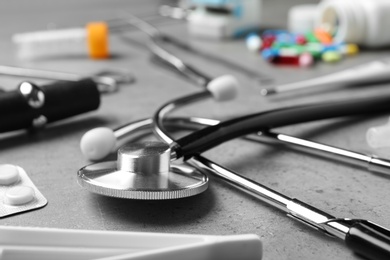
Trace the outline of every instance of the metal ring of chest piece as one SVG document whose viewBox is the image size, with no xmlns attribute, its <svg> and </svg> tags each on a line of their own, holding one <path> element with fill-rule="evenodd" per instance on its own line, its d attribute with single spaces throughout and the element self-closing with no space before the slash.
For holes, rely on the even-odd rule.
<svg viewBox="0 0 390 260">
<path fill-rule="evenodd" d="M 147 142 L 145 143 L 134 143 L 123 147 L 118 150 L 118 156 L 117 161 L 111 161 L 95 163 L 84 167 L 79 170 L 77 179 L 79 184 L 91 192 L 107 196 L 122 198 L 146 200 L 155 200 L 174 199 L 192 196 L 200 193 L 206 190 L 208 186 L 208 176 L 190 166 L 185 164 L 178 164 L 170 163 L 171 150 L 168 144 L 157 142 Z"/>
</svg>

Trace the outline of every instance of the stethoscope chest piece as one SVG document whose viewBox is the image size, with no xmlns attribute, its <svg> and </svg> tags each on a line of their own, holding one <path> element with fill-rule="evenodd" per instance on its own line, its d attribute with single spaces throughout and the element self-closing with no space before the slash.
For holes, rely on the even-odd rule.
<svg viewBox="0 0 390 260">
<path fill-rule="evenodd" d="M 168 144 L 157 142 L 147 142 L 145 143 L 137 143 L 125 146 L 119 149 L 117 161 L 110 161 L 97 163 L 86 166 L 82 168 L 78 171 L 78 183 L 91 192 L 107 196 L 122 198 L 148 200 L 157 200 L 174 199 L 192 196 L 200 193 L 206 190 L 208 186 L 208 178 L 205 174 L 186 164 L 180 164 L 170 163 L 170 148 Z"/>
</svg>

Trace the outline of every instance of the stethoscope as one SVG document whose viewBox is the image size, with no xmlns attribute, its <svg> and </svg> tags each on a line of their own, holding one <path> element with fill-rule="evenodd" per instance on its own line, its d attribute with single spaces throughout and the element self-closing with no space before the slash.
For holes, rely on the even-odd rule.
<svg viewBox="0 0 390 260">
<path fill-rule="evenodd" d="M 234 172 L 204 157 L 200 154 L 226 141 L 261 131 L 260 135 L 283 142 L 342 156 L 360 164 L 366 162 L 371 170 L 388 174 L 390 163 L 385 160 L 309 141 L 271 132 L 269 129 L 300 123 L 329 118 L 378 113 L 390 110 L 390 97 L 383 96 L 296 106 L 247 115 L 222 122 L 215 120 L 199 118 L 169 118 L 168 116 L 174 109 L 212 97 L 218 100 L 227 100 L 235 97 L 237 82 L 232 76 L 223 76 L 206 82 L 206 90 L 171 101 L 160 107 L 151 119 L 145 119 L 124 125 L 113 131 L 105 128 L 94 129 L 82 137 L 81 146 L 83 153 L 93 159 L 99 159 L 122 145 L 151 130 L 164 142 L 132 143 L 119 148 L 117 160 L 94 163 L 78 170 L 78 183 L 89 191 L 103 195 L 120 198 L 153 200 L 164 199 L 173 199 L 197 195 L 208 188 L 208 174 L 214 175 L 269 204 L 287 213 L 287 215 L 323 233 L 343 240 L 350 249 L 370 259 L 390 259 L 390 230 L 369 221 L 361 219 L 337 218 L 301 201 L 289 197 Z M 183 129 L 198 129 L 203 126 L 208 126 L 175 140 L 167 130 L 169 127 Z M 196 77 L 203 77 L 200 73 Z M 252 139 L 258 140 L 252 135 Z"/>
</svg>

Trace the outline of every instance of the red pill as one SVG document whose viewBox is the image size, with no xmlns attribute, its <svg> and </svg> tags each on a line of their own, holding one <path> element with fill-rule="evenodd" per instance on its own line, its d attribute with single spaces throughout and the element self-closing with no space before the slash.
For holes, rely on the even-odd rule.
<svg viewBox="0 0 390 260">
<path fill-rule="evenodd" d="M 275 57 L 274 59 L 270 60 L 273 64 L 280 65 L 295 66 L 304 67 L 308 67 L 312 65 L 314 60 L 311 54 L 307 53 L 302 53 L 301 55 L 297 55 L 279 56 Z"/>
<path fill-rule="evenodd" d="M 304 45 L 308 42 L 307 41 L 304 35 L 297 35 L 295 39 L 296 44 L 300 45 Z"/>
<path fill-rule="evenodd" d="M 260 50 L 262 51 L 264 49 L 270 48 L 275 41 L 276 40 L 276 36 L 272 35 L 268 35 L 262 38 L 263 42 L 261 47 Z"/>
</svg>

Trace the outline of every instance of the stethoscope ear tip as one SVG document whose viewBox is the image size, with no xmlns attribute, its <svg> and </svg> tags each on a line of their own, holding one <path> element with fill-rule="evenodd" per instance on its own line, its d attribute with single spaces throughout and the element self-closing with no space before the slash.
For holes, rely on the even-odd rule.
<svg viewBox="0 0 390 260">
<path fill-rule="evenodd" d="M 226 101 L 234 99 L 237 95 L 238 93 L 239 85 L 238 81 L 234 76 L 230 75 L 224 75 L 214 79 L 208 83 L 207 88 L 211 93 L 216 101 Z"/>
<path fill-rule="evenodd" d="M 89 160 L 96 161 L 104 158 L 112 152 L 115 147 L 116 142 L 116 138 L 114 134 L 113 130 L 105 127 L 99 127 L 90 130 L 83 135 L 80 142 L 80 148 L 84 156 Z"/>
</svg>

